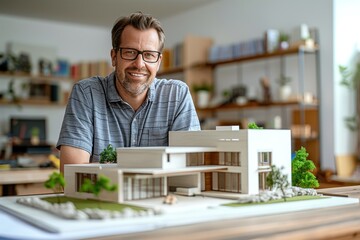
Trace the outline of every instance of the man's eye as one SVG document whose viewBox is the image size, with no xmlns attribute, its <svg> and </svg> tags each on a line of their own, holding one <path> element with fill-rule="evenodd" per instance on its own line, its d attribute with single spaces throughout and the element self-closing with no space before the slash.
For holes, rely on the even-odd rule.
<svg viewBox="0 0 360 240">
<path fill-rule="evenodd" d="M 134 55 L 137 53 L 133 50 L 128 50 L 124 52 L 126 53 L 124 54 L 130 55 Z"/>
<path fill-rule="evenodd" d="M 149 58 L 155 58 L 155 54 L 150 52 L 147 52 L 143 54 L 146 56 L 144 57 Z"/>
</svg>

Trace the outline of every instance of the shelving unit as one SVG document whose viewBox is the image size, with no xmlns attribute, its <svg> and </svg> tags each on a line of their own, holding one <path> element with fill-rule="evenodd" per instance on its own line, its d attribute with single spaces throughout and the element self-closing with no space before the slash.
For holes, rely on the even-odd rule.
<svg viewBox="0 0 360 240">
<path fill-rule="evenodd" d="M 249 103 L 242 105 L 233 104 L 233 103 L 211 108 L 203 109 L 199 109 L 199 112 L 203 114 L 205 111 L 208 115 L 210 113 L 214 115 L 217 113 L 225 111 L 240 111 L 248 109 L 266 109 L 270 110 L 275 107 L 290 108 L 292 112 L 291 117 L 292 120 L 291 127 L 296 126 L 301 126 L 299 135 L 293 135 L 293 149 L 297 150 L 304 146 L 309 154 L 309 158 L 313 160 L 318 169 L 320 169 L 320 162 L 319 115 L 318 104 L 315 102 L 308 104 L 303 101 L 304 97 L 305 82 L 304 79 L 304 61 L 305 63 L 304 54 L 314 54 L 316 58 L 316 68 L 317 92 L 319 92 L 319 78 L 318 47 L 309 48 L 302 46 L 292 48 L 253 56 L 249 56 L 216 62 L 206 63 L 207 66 L 210 66 L 214 69 L 220 66 L 232 64 L 240 64 L 263 59 L 281 58 L 280 68 L 282 73 L 285 70 L 283 65 L 284 57 L 291 55 L 297 55 L 298 59 L 299 79 L 299 94 L 302 98 L 297 101 L 275 102 L 265 103 L 259 102 Z M 310 136 L 303 133 L 306 125 L 310 127 L 311 131 Z M 319 93 L 317 93 L 317 97 L 319 97 Z"/>
<path fill-rule="evenodd" d="M 91 61 L 83 61 L 69 66 L 69 70 L 65 72 L 70 76 L 45 75 L 16 72 L 0 72 L 0 81 L 5 79 L 17 81 L 22 81 L 30 83 L 34 89 L 33 93 L 38 93 L 28 99 L 15 102 L 4 99 L 0 99 L 0 105 L 26 105 L 37 106 L 35 105 L 44 106 L 64 106 L 68 97 L 72 85 L 77 81 L 92 76 L 107 76 L 113 69 L 107 60 Z M 67 91 L 63 92 L 60 88 L 66 84 Z"/>
<path fill-rule="evenodd" d="M 211 46 L 212 41 L 209 39 L 191 37 L 184 40 L 184 49 L 188 48 L 188 52 L 184 52 L 184 60 L 192 60 L 184 63 L 183 67 L 170 68 L 158 73 L 158 76 L 163 76 L 182 73 L 184 80 L 191 89 L 193 84 L 206 79 L 207 82 L 213 84 L 214 74 L 214 70 L 220 66 L 231 65 L 235 65 L 245 63 L 252 61 L 277 58 L 281 58 L 280 68 L 282 73 L 284 70 L 284 58 L 291 55 L 298 56 L 299 82 L 299 93 L 302 99 L 289 101 L 274 101 L 266 103 L 258 102 L 251 102 L 240 105 L 231 103 L 213 107 L 201 108 L 197 108 L 198 113 L 201 118 L 213 117 L 220 113 L 232 111 L 235 112 L 241 112 L 245 110 L 270 110 L 273 108 L 285 108 L 291 110 L 292 125 L 298 125 L 302 126 L 309 125 L 313 132 L 310 138 L 304 134 L 293 137 L 293 149 L 297 150 L 302 146 L 306 147 L 309 154 L 309 158 L 313 160 L 318 169 L 320 169 L 320 155 L 319 111 L 317 101 L 310 103 L 306 103 L 302 100 L 304 97 L 304 70 L 305 54 L 314 54 L 316 59 L 317 99 L 319 99 L 319 59 L 318 54 L 319 50 L 318 46 L 310 48 L 305 46 L 300 46 L 294 47 L 284 50 L 280 50 L 269 53 L 247 56 L 213 62 L 208 62 L 206 54 Z M 193 93 L 194 102 L 196 103 L 196 97 Z M 201 54 L 198 53 L 200 50 Z"/>
<path fill-rule="evenodd" d="M 183 61 L 181 66 L 171 67 L 157 73 L 157 77 L 181 73 L 184 77 L 183 79 L 187 84 L 192 92 L 192 85 L 206 82 L 212 84 L 213 82 L 213 75 L 211 66 L 206 65 L 208 56 L 208 49 L 212 46 L 213 42 L 211 38 L 190 35 L 184 38 L 182 45 L 182 49 L 181 53 L 177 52 L 176 54 L 182 54 L 181 58 Z M 163 62 L 168 60 L 163 58 Z"/>
<path fill-rule="evenodd" d="M 17 99 L 16 101 L 3 99 L 0 100 L 0 105 L 13 105 L 24 106 L 22 105 L 31 106 L 54 106 L 56 107 L 63 106 L 67 103 L 62 99 L 67 97 L 67 94 L 61 92 L 59 85 L 63 83 L 73 84 L 74 80 L 68 77 L 56 76 L 34 75 L 33 74 L 23 73 L 15 72 L 17 73 L 5 72 L 0 72 L 0 79 L 6 79 L 10 80 L 27 82 L 30 88 L 28 91 L 33 91 L 39 90 L 41 93 L 37 96 L 35 95 L 31 96 L 31 93 L 28 99 Z M 66 96 L 60 96 L 64 94 Z"/>
</svg>

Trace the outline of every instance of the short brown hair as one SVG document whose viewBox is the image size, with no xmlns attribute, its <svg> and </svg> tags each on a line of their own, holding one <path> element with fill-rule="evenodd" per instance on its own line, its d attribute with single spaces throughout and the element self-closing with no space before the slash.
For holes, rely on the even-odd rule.
<svg viewBox="0 0 360 240">
<path fill-rule="evenodd" d="M 157 31 L 159 39 L 160 45 L 159 49 L 160 53 L 164 48 L 165 36 L 164 32 L 159 21 L 155 18 L 150 15 L 146 14 L 144 14 L 141 12 L 136 12 L 126 17 L 122 17 L 116 20 L 116 21 L 112 29 L 112 45 L 113 49 L 118 49 L 121 43 L 121 37 L 122 33 L 126 26 L 130 25 L 139 30 L 145 30 L 153 28 Z"/>
</svg>

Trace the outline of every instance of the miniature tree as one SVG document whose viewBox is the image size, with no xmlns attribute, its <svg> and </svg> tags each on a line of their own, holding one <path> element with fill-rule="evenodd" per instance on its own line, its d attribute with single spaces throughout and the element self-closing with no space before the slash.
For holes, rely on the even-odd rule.
<svg viewBox="0 0 360 240">
<path fill-rule="evenodd" d="M 292 184 L 293 186 L 297 186 L 303 188 L 311 188 L 318 187 L 319 183 L 315 176 L 311 171 L 312 171 L 316 168 L 313 162 L 312 161 L 307 159 L 308 155 L 309 155 L 304 147 L 301 147 L 301 149 L 297 151 L 296 150 L 296 155 L 292 162 Z"/>
<path fill-rule="evenodd" d="M 252 122 L 248 124 L 248 129 L 263 129 L 263 127 L 256 126 L 258 125 L 254 122 Z"/>
<path fill-rule="evenodd" d="M 117 161 L 117 156 L 116 151 L 112 146 L 110 143 L 100 154 L 100 163 L 116 163 Z"/>
<path fill-rule="evenodd" d="M 87 192 L 91 193 L 97 198 L 102 190 L 113 192 L 117 190 L 117 185 L 115 184 L 111 185 L 110 182 L 109 178 L 105 177 L 107 176 L 100 175 L 98 179 L 93 183 L 90 179 L 84 179 L 84 182 L 81 187 L 81 191 L 83 192 Z"/>
<path fill-rule="evenodd" d="M 284 167 L 278 168 L 274 165 L 271 166 L 271 171 L 266 178 L 266 184 L 273 190 L 280 189 L 282 193 L 284 201 L 286 201 L 286 192 L 285 194 L 286 189 L 289 187 L 288 176 L 280 171 L 284 169 Z"/>
<path fill-rule="evenodd" d="M 45 187 L 54 191 L 54 193 L 63 192 L 65 185 L 66 184 L 64 178 L 62 174 L 58 172 L 53 172 L 49 177 L 49 178 L 44 184 Z M 60 199 L 58 195 L 57 197 L 58 203 L 60 203 Z"/>
</svg>

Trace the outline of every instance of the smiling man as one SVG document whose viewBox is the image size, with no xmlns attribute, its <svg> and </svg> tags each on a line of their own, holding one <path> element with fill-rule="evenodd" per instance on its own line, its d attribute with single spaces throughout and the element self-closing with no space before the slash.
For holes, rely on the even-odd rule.
<svg viewBox="0 0 360 240">
<path fill-rule="evenodd" d="M 111 61 L 115 71 L 106 77 L 93 77 L 80 81 L 74 85 L 66 110 L 57 146 L 60 151 L 61 172 L 64 164 L 98 162 L 101 152 L 110 144 L 114 147 L 157 146 L 168 146 L 168 132 L 182 130 L 200 130 L 200 125 L 188 87 L 184 82 L 177 80 L 156 79 L 156 74 L 160 67 L 165 38 L 163 30 L 158 20 L 149 15 L 139 12 L 117 20 L 112 30 L 112 38 Z"/>
</svg>

